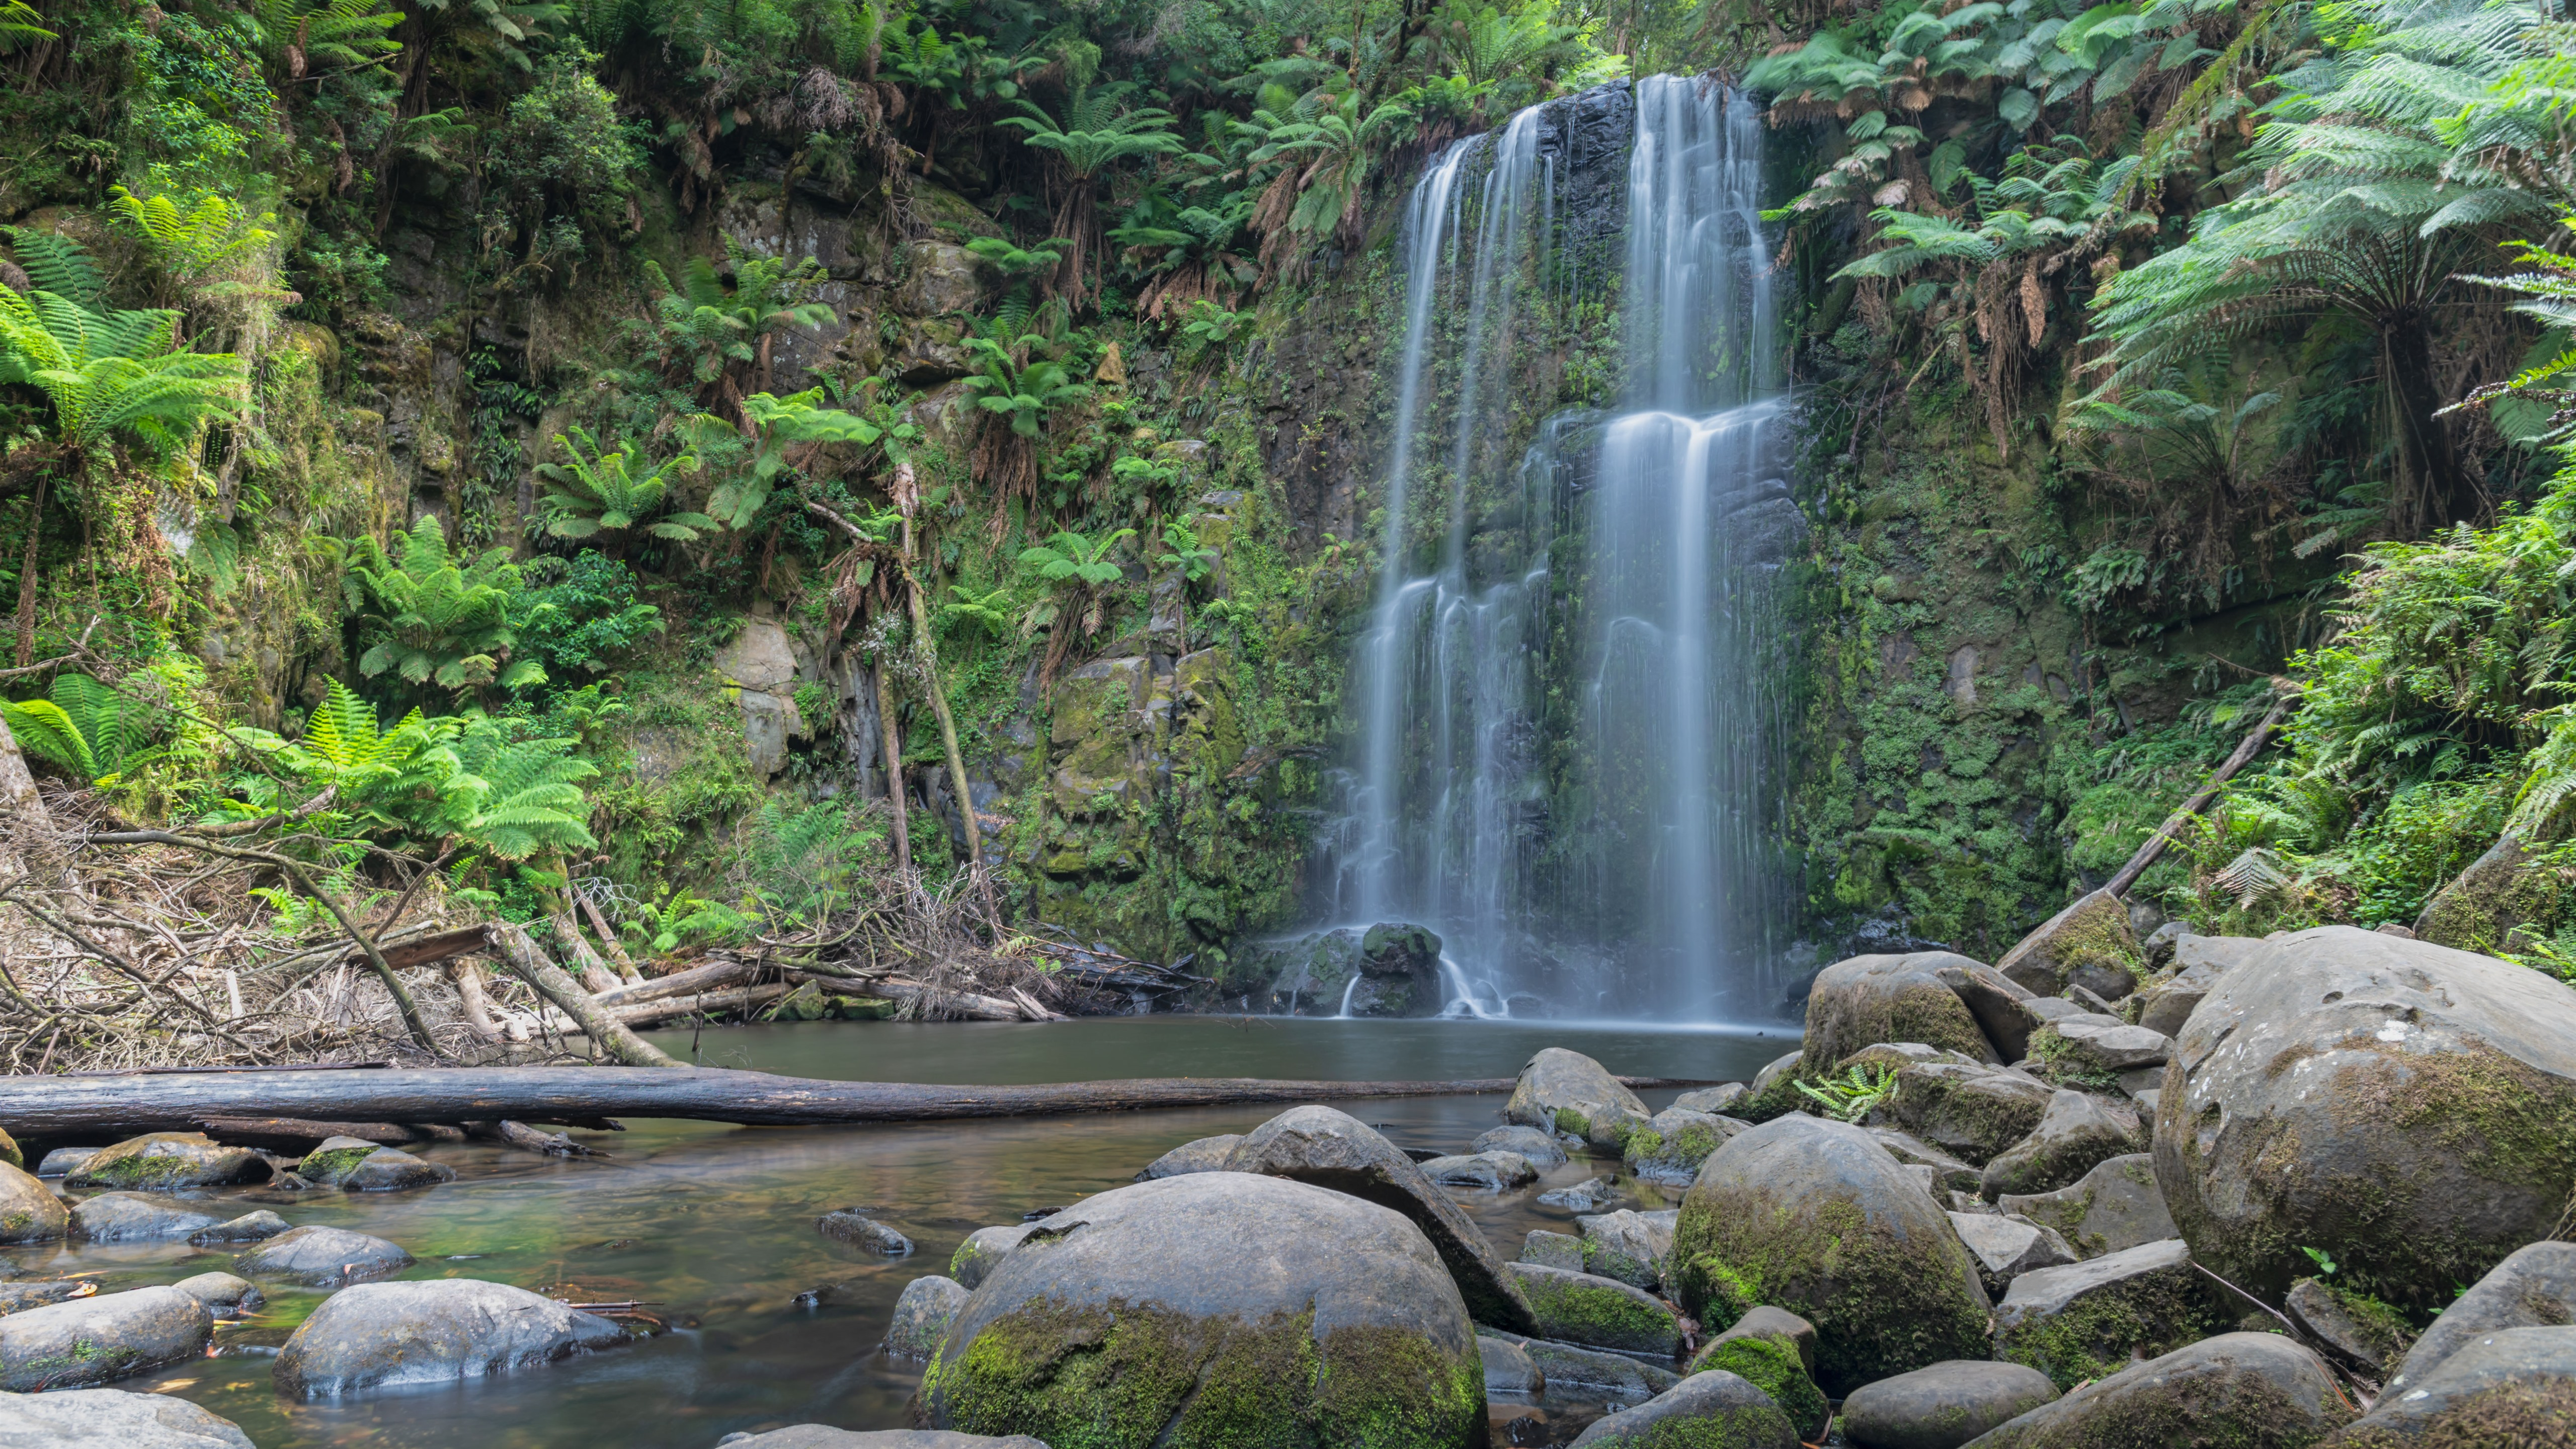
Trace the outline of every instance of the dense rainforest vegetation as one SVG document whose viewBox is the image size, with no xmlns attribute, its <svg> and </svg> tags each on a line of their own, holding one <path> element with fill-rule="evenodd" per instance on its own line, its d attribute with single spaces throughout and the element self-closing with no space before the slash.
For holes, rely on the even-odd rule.
<svg viewBox="0 0 2576 1449">
<path fill-rule="evenodd" d="M 1903 938 L 1990 953 L 2119 865 L 2257 719 L 2288 700 L 2286 741 L 2238 777 L 2140 886 L 2171 912 L 2244 933 L 2330 920 L 2407 923 L 2475 861 L 2493 877 L 2445 938 L 2574 973 L 2576 473 L 2564 469 L 2576 344 L 2576 35 L 2552 0 L 2155 0 L 1753 5 L 1730 0 L 570 0 L 53 0 L 0 12 L 0 216 L 0 587 L 15 604 L 5 723 L 68 809 L 111 823 L 240 828 L 304 865 L 266 892 L 279 933 L 427 893 L 517 920 L 556 916 L 573 891 L 639 953 L 761 938 L 861 903 L 985 889 L 996 942 L 1046 918 L 1162 960 L 1294 923 L 1318 789 L 1343 735 L 1342 675 L 1375 560 L 1388 273 L 1403 196 L 1424 159 L 1528 105 L 1651 71 L 1712 72 L 1767 106 L 1781 168 L 1782 348 L 1802 406 L 1799 759 L 1785 830 L 1817 949 Z M 1100 662 L 1171 657 L 1133 680 Z M 1563 401 L 1605 384 L 1566 366 Z"/>
</svg>

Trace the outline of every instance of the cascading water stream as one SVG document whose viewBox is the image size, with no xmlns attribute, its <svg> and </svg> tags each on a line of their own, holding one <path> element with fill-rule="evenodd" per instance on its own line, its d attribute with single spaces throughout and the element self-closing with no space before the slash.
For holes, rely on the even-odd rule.
<svg viewBox="0 0 2576 1449">
<path fill-rule="evenodd" d="M 1508 1016 L 1515 1008 L 1698 1021 L 1751 1017 L 1766 1003 L 1774 877 L 1762 855 L 1777 697 L 1776 636 L 1757 556 L 1736 538 L 1747 507 L 1787 506 L 1779 472 L 1773 307 L 1759 217 L 1760 124 L 1751 104 L 1697 78 L 1651 77 L 1637 82 L 1624 156 L 1625 232 L 1611 147 L 1581 137 L 1628 99 L 1615 90 L 1517 113 L 1502 131 L 1451 145 L 1413 188 L 1399 245 L 1405 293 L 1377 594 L 1354 658 L 1355 753 L 1339 782 L 1345 811 L 1319 844 L 1329 873 L 1317 908 L 1338 922 L 1418 921 L 1443 936 L 1442 976 L 1452 1015 Z M 1566 238 L 1620 236 L 1618 414 L 1572 409 L 1532 418 L 1531 359 L 1574 352 L 1608 309 L 1575 280 L 1606 271 Z"/>
</svg>

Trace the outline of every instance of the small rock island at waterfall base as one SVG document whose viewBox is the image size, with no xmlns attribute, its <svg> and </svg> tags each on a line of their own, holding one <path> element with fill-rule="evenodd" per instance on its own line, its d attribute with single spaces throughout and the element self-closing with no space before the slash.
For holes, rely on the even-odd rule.
<svg viewBox="0 0 2576 1449">
<path fill-rule="evenodd" d="M 2576 31 L 2541 0 L 1630 6 L 1558 0 L 648 0 L 0 2 L 0 568 L 0 1449 L 2507 1449 L 2576 1443 L 2576 410 Z"/>
</svg>

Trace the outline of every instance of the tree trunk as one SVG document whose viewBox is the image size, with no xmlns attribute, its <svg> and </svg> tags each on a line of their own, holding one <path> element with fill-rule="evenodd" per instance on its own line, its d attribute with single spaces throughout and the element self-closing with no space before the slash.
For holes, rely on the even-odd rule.
<svg viewBox="0 0 2576 1449">
<path fill-rule="evenodd" d="M 881 660 L 870 669 L 875 683 L 887 781 L 887 798 L 891 808 L 895 858 L 898 869 L 908 877 L 912 870 L 900 733 L 896 716 L 890 677 L 885 661 Z"/>
<path fill-rule="evenodd" d="M 929 1121 L 1227 1105 L 1294 1104 L 1394 1097 L 1503 1094 L 1514 1080 L 1351 1082 L 1244 1079 L 1138 1079 L 1050 1085 L 968 1086 L 825 1081 L 719 1069 L 636 1070 L 631 1068 L 575 1066 L 442 1069 L 260 1071 L 189 1074 L 0 1078 L 0 1125 L 25 1142 L 109 1141 L 153 1131 L 183 1131 L 213 1117 L 275 1117 L 398 1123 L 456 1123 L 502 1119 L 557 1122 L 600 1117 L 680 1118 L 757 1126 Z M 1706 1085 L 1669 1079 L 1622 1078 L 1632 1088 Z"/>
<path fill-rule="evenodd" d="M 580 1024 L 584 1034 L 620 1061 L 636 1067 L 678 1068 L 683 1065 L 643 1040 L 601 1008 L 558 967 L 544 957 L 521 927 L 505 923 L 493 927 L 494 936 L 511 968 L 543 996 Z M 530 1114 L 518 1111 L 486 1111 L 475 1114 L 477 1120 L 503 1116 L 524 1117 Z"/>
<path fill-rule="evenodd" d="M 0 720 L 0 828 L 0 874 L 13 874 L 25 868 L 18 848 L 18 841 L 51 835 L 53 822 L 19 747 L 4 718 Z"/>
<path fill-rule="evenodd" d="M 2382 366 L 2386 373 L 2400 454 L 2418 492 L 2410 534 L 2445 524 L 2476 521 L 2484 511 L 2480 488 L 2462 471 L 2447 424 L 2436 414 L 2445 403 L 2434 377 L 2429 335 L 2424 318 L 2410 313 L 2386 321 L 2380 328 Z"/>
<path fill-rule="evenodd" d="M 980 835 L 955 726 L 940 675 L 936 646 L 930 631 L 923 588 L 911 569 L 914 545 L 908 486 L 903 497 L 903 573 L 917 648 L 922 662 L 928 692 L 941 733 L 952 787 L 957 795 L 969 860 L 979 868 L 983 862 Z"/>
<path fill-rule="evenodd" d="M 503 1039 L 503 1032 L 493 1019 L 480 970 L 473 962 L 452 960 L 445 965 L 446 974 L 457 989 L 463 1014 L 470 1029 L 485 1042 L 497 1042 Z"/>
<path fill-rule="evenodd" d="M 38 563 L 44 505 L 47 500 L 49 474 L 40 474 L 37 480 L 28 517 L 28 534 L 23 552 L 16 617 L 17 637 L 15 665 L 21 669 L 30 665 L 33 659 Z"/>
<path fill-rule="evenodd" d="M 618 975 L 624 983 L 631 985 L 643 981 L 642 974 L 622 945 L 617 932 L 596 904 L 586 896 L 576 896 L 578 905 L 595 930 L 614 964 Z"/>
</svg>

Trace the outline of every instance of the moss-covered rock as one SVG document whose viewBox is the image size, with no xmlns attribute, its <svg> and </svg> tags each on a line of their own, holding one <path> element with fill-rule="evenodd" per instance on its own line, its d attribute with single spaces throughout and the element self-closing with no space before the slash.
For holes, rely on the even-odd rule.
<svg viewBox="0 0 2576 1449">
<path fill-rule="evenodd" d="M 119 1143 L 93 1154 L 66 1178 L 65 1186 L 75 1189 L 153 1191 L 264 1182 L 273 1174 L 268 1162 L 257 1153 L 246 1148 L 218 1145 L 201 1133 L 153 1133 Z"/>
<path fill-rule="evenodd" d="M 2207 1339 L 2120 1371 L 2012 1420 L 1975 1441 L 1979 1449 L 2307 1449 L 2353 1417 L 2354 1411 L 2316 1355 L 2284 1336 L 2265 1333 L 2231 1333 Z"/>
<path fill-rule="evenodd" d="M 1995 1357 L 2040 1369 L 2062 1388 L 2113 1374 L 2132 1362 L 2166 1353 L 2212 1332 L 2231 1317 L 2208 1278 L 2194 1269 L 2187 1246 L 2179 1240 L 2169 1240 L 2074 1264 L 2023 1273 L 2014 1279 L 1995 1316 Z"/>
<path fill-rule="evenodd" d="M 2553 1326 L 2576 1323 L 2576 1244 L 2549 1241 L 2530 1244 L 2509 1256 L 2441 1312 L 2406 1352 L 2397 1373 L 2387 1381 L 2390 1392 L 2399 1392 L 2430 1373 L 2441 1362 L 2487 1333 L 2515 1328 Z"/>
<path fill-rule="evenodd" d="M 2324 927 L 2276 939 L 2220 981 L 2185 1028 L 2158 1099 L 2153 1151 L 2157 1180 L 2176 1225 L 2210 1268 L 2258 1295 L 2276 1297 L 2310 1265 L 2304 1247 L 2331 1253 L 2345 1282 L 2410 1312 L 2438 1306 L 2523 1244 L 2551 1236 L 2576 1185 L 2576 990 L 2533 971 L 2487 957 L 2349 927 Z"/>
<path fill-rule="evenodd" d="M 1648 1293 L 1615 1279 L 1523 1262 L 1505 1264 L 1506 1273 L 1529 1305 L 1539 1336 L 1595 1347 L 1669 1356 L 1682 1344 L 1680 1326 L 1671 1309 Z"/>
<path fill-rule="evenodd" d="M 2071 1185 L 2107 1159 L 2138 1154 L 2145 1145 L 2134 1110 L 2089 1092 L 2059 1090 L 2030 1134 L 1989 1161 L 1982 1176 L 1982 1190 L 1990 1201 L 2006 1194 L 2025 1195 L 2052 1191 Z"/>
<path fill-rule="evenodd" d="M 2284 1300 L 2283 1311 L 2307 1336 L 2375 1376 L 2383 1376 L 2404 1357 L 2415 1336 L 2412 1327 L 2396 1309 L 2369 1296 L 2336 1286 L 2329 1279 L 2303 1278 L 2294 1283 Z"/>
<path fill-rule="evenodd" d="M 2333 1449 L 2508 1449 L 2576 1443 L 2576 1326 L 2506 1328 L 2477 1337 L 2400 1391 L 2384 1393 L 2370 1412 L 2328 1441 Z"/>
<path fill-rule="evenodd" d="M 1577 1449 L 1796 1449 L 1798 1435 L 1785 1414 L 1757 1387 L 1730 1372 L 1716 1371 L 1692 1375 L 1647 1403 L 1600 1418 L 1573 1442 Z"/>
<path fill-rule="evenodd" d="M 0 1389 L 19 1393 L 103 1384 L 164 1364 L 195 1357 L 205 1350 L 213 1333 L 211 1312 L 194 1297 L 172 1286 L 135 1289 L 38 1307 L 0 1317 Z"/>
<path fill-rule="evenodd" d="M 979 1285 L 1033 1230 L 1033 1225 L 1013 1224 L 987 1227 L 970 1234 L 953 1253 L 949 1265 L 949 1275 L 971 1290 Z"/>
<path fill-rule="evenodd" d="M 1630 1134 L 1622 1153 L 1629 1173 L 1643 1180 L 1671 1186 L 1686 1186 L 1694 1180 L 1701 1165 L 1724 1141 L 1751 1125 L 1744 1122 L 1675 1107 L 1656 1114 L 1646 1128 Z"/>
<path fill-rule="evenodd" d="M 1607 1213 L 1578 1216 L 1577 1225 L 1580 1229 L 1580 1271 L 1614 1279 L 1650 1291 L 1663 1286 L 1679 1212 L 1670 1209 L 1643 1213 L 1628 1208 Z"/>
<path fill-rule="evenodd" d="M 2106 891 L 2094 891 L 2073 902 L 2032 932 L 1996 963 L 1996 970 L 2038 996 L 2062 996 L 2070 984 L 2080 984 L 2109 1000 L 2127 995 L 2149 976 L 2145 953 L 2134 932 L 2125 902 Z"/>
<path fill-rule="evenodd" d="M 1604 1153 L 1621 1153 L 1629 1136 L 1647 1126 L 1652 1115 L 1639 1098 L 1592 1058 L 1566 1049 L 1548 1047 L 1536 1053 L 1522 1069 L 1504 1112 L 1505 1121 L 1571 1136 Z"/>
<path fill-rule="evenodd" d="M 1937 952 L 1860 956 L 1835 963 L 1818 974 L 1807 998 L 1801 1074 L 1811 1079 L 1837 1069 L 1851 1054 L 1876 1043 L 1916 1043 L 1960 1052 L 1977 1061 L 1997 1061 L 1997 1054 L 1965 1002 L 1940 974 L 1944 967 L 1961 968 L 1980 965 L 1953 953 Z"/>
<path fill-rule="evenodd" d="M 0 1164 L 0 1245 L 56 1240 L 67 1235 L 70 1217 L 67 1207 L 43 1183 L 14 1165 Z"/>
<path fill-rule="evenodd" d="M 2078 1257 L 2089 1258 L 2179 1236 L 2155 1181 L 2152 1157 L 2144 1152 L 2114 1157 L 2099 1163 L 2072 1185 L 2046 1193 L 2002 1196 L 1997 1204 L 2005 1214 L 2019 1214 L 2062 1235 Z"/>
<path fill-rule="evenodd" d="M 1993 1429 L 2058 1397 L 2058 1390 L 2046 1376 L 2026 1366 L 1988 1361 L 1956 1360 L 1880 1380 L 1852 1392 L 1842 1407 L 1845 1439 L 1866 1449 L 1957 1449 Z"/>
<path fill-rule="evenodd" d="M 1882 1105 L 1885 1115 L 1896 1125 L 1924 1141 L 1955 1154 L 1965 1162 L 1980 1166 L 2027 1136 L 2046 1113 L 2055 1089 L 2020 1070 L 1927 1062 L 1899 1067 L 1893 1092 Z"/>
<path fill-rule="evenodd" d="M 1803 1440 L 1820 1439 L 1831 1413 L 1829 1401 L 1814 1384 L 1796 1343 L 1786 1335 L 1740 1335 L 1729 1337 L 1692 1360 L 1692 1372 L 1726 1371 L 1746 1380 L 1771 1399 Z"/>
<path fill-rule="evenodd" d="M 1462 1449 L 1485 1441 L 1484 1371 L 1462 1299 L 1426 1237 L 1402 1214 L 1303 1183 L 1234 1172 L 1180 1176 L 1113 1190 L 1040 1224 L 971 1297 L 922 1381 L 920 1412 L 932 1427 L 982 1434 L 1027 1434 L 1059 1449 L 1311 1449 Z"/>
<path fill-rule="evenodd" d="M 26 1163 L 23 1154 L 17 1143 L 4 1129 L 0 1129 L 0 1165 L 16 1168 L 25 1169 Z"/>
<path fill-rule="evenodd" d="M 2488 952 L 2522 949 L 2516 933 L 2532 926 L 2545 938 L 2567 912 L 2569 891 L 2555 871 L 2534 868 L 2540 853 L 2529 850 L 2519 838 L 2509 832 L 2427 900 L 2413 927 L 2417 939 L 2465 950 Z"/>
<path fill-rule="evenodd" d="M 1861 1128 L 1794 1114 L 1742 1133 L 1714 1154 L 1681 1206 L 1673 1258 L 1680 1302 L 1710 1330 L 1724 1329 L 1757 1305 L 1774 1304 L 1812 1321 L 1818 1335 L 1817 1380 L 1830 1394 L 1893 1373 L 1984 1351 L 1987 1302 L 1974 1265 L 1943 1214 L 1910 1174 Z"/>
</svg>

